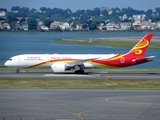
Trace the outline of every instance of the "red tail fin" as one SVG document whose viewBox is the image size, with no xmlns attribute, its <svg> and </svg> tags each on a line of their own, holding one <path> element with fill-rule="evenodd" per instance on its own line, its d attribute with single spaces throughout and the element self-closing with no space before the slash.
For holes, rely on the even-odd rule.
<svg viewBox="0 0 160 120">
<path fill-rule="evenodd" d="M 153 35 L 154 34 L 149 34 L 145 35 L 132 49 L 125 55 L 127 55 L 138 58 L 144 58 L 146 54 L 146 52 L 147 50 Z"/>
<path fill-rule="evenodd" d="M 100 66 L 115 67 L 126 67 L 140 64 L 152 61 L 154 57 L 155 56 L 145 57 L 145 56 L 149 45 L 152 38 L 153 34 L 148 34 L 142 38 L 127 54 L 119 54 L 113 57 L 106 60 L 92 60 L 91 62 L 95 64 L 102 65 Z"/>
</svg>

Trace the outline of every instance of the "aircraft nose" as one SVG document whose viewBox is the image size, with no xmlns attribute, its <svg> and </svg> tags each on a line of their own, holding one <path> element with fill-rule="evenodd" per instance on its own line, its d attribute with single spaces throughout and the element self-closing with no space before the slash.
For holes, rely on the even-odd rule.
<svg viewBox="0 0 160 120">
<path fill-rule="evenodd" d="M 9 66 L 9 64 L 7 60 L 4 64 L 5 66 Z"/>
</svg>

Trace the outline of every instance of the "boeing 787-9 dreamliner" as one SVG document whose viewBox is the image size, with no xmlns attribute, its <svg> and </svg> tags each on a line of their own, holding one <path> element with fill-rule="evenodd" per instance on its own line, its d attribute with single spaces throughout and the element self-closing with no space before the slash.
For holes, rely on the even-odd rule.
<svg viewBox="0 0 160 120">
<path fill-rule="evenodd" d="M 60 73 L 64 72 L 68 70 L 75 69 L 75 73 L 84 73 L 84 69 L 99 68 L 119 68 L 137 65 L 140 64 L 152 61 L 155 56 L 153 56 L 145 57 L 146 53 L 147 50 L 153 35 L 154 34 L 146 34 L 128 53 L 124 54 L 24 54 L 11 57 L 10 59 L 5 62 L 5 66 L 11 67 L 15 68 L 17 73 L 19 73 L 19 69 L 22 68 L 51 68 L 54 73 Z"/>
</svg>

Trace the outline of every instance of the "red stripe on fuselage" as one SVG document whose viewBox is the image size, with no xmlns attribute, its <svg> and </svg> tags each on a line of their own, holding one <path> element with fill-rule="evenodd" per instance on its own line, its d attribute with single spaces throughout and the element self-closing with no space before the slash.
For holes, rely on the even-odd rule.
<svg viewBox="0 0 160 120">
<path fill-rule="evenodd" d="M 32 68 L 41 66 L 45 66 L 47 64 L 52 64 L 58 62 L 75 62 L 79 60 L 77 60 L 73 59 L 75 60 L 71 59 L 60 59 L 62 60 L 58 59 L 60 60 L 53 60 L 47 61 L 40 63 L 34 65 L 27 68 Z"/>
</svg>

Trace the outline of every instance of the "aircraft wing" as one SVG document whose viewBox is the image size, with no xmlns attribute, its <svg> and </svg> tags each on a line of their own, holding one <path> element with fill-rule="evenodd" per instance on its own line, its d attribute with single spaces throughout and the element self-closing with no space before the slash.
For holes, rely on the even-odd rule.
<svg viewBox="0 0 160 120">
<path fill-rule="evenodd" d="M 80 66 L 84 64 L 86 62 L 90 61 L 91 60 L 95 60 L 100 58 L 90 58 L 88 59 L 84 59 L 78 60 L 74 62 L 65 62 L 69 65 L 67 66 Z"/>
</svg>

